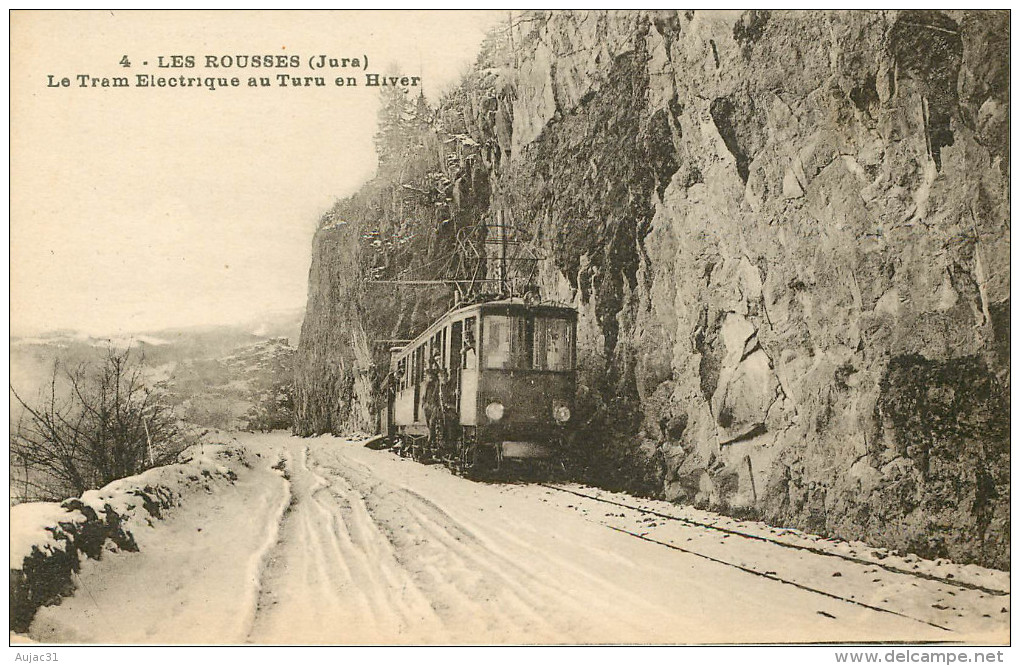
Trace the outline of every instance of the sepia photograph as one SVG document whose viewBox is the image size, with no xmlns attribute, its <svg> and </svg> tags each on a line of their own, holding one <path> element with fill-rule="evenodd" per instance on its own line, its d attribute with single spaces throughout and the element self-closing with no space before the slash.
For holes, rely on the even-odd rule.
<svg viewBox="0 0 1020 666">
<path fill-rule="evenodd" d="M 171 646 L 704 646 L 827 646 L 820 662 L 1001 662 L 1010 644 L 1010 10 L 11 10 L 10 25 L 9 660 L 45 661 L 76 645 L 145 650 Z"/>
</svg>

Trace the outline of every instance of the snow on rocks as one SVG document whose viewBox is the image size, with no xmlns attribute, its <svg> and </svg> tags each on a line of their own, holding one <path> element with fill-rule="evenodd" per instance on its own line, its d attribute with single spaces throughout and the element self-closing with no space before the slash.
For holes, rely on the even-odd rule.
<svg viewBox="0 0 1020 666">
<path fill-rule="evenodd" d="M 76 589 L 71 576 L 80 570 L 81 554 L 93 559 L 101 559 L 103 549 L 137 551 L 138 547 L 130 528 L 162 519 L 167 509 L 177 506 L 188 492 L 211 491 L 214 485 L 234 482 L 237 478 L 236 468 L 250 467 L 243 449 L 237 446 L 217 443 L 202 443 L 188 448 L 180 455 L 178 463 L 151 469 L 137 475 L 117 480 L 100 489 L 87 491 L 79 498 L 71 498 L 61 502 L 32 502 L 13 506 L 10 510 L 10 564 L 11 583 L 10 630 L 24 632 L 40 606 L 58 603 L 61 597 L 70 595 Z"/>
<path fill-rule="evenodd" d="M 37 551 L 51 556 L 55 552 L 66 552 L 70 534 L 86 521 L 86 516 L 79 511 L 69 510 L 60 504 L 49 502 L 32 502 L 11 507 L 10 552 L 10 570 L 21 569 L 24 560 Z"/>
</svg>

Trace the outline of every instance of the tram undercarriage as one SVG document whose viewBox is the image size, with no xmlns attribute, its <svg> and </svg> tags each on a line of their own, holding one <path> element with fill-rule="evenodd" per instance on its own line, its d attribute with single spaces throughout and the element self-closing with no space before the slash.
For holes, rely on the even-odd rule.
<svg viewBox="0 0 1020 666">
<path fill-rule="evenodd" d="M 479 442 L 477 428 L 453 424 L 438 429 L 434 437 L 425 431 L 399 433 L 391 437 L 393 452 L 403 457 L 412 459 L 423 464 L 443 464 L 455 474 L 473 478 L 507 478 L 541 476 L 562 476 L 567 472 L 562 456 L 564 437 L 559 435 L 549 443 L 523 439 L 511 439 Z"/>
</svg>

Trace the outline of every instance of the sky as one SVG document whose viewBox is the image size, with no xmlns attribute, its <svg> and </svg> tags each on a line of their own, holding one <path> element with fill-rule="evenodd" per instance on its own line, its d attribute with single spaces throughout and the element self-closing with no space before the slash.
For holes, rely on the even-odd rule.
<svg viewBox="0 0 1020 666">
<path fill-rule="evenodd" d="M 420 75 L 426 96 L 437 100 L 474 61 L 487 28 L 506 18 L 504 13 L 411 11 L 349 12 L 77 12 L 13 12 L 11 23 L 11 335 L 32 335 L 59 328 L 104 335 L 249 321 L 266 312 L 298 310 L 305 305 L 312 236 L 319 217 L 335 200 L 353 192 L 373 174 L 377 162 L 373 146 L 379 90 L 363 86 L 365 72 Z M 239 76 L 241 89 L 79 87 L 78 76 L 135 78 L 137 74 L 172 77 Z M 246 88 L 248 76 L 310 75 L 307 60 L 316 55 L 368 59 L 368 70 L 328 69 L 325 88 Z M 299 69 L 207 69 L 205 55 L 299 55 Z M 158 68 L 158 58 L 169 64 L 173 55 L 194 56 L 195 68 Z M 359 77 L 360 87 L 336 87 L 332 82 L 338 75 Z"/>
</svg>

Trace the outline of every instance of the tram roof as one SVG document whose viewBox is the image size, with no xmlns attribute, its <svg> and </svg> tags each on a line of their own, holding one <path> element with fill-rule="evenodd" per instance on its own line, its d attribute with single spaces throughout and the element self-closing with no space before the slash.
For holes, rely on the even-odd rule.
<svg viewBox="0 0 1020 666">
<path fill-rule="evenodd" d="M 402 347 L 391 348 L 391 353 L 400 353 L 414 349 L 421 343 L 432 336 L 449 321 L 474 312 L 485 313 L 537 312 L 552 315 L 571 315 L 576 317 L 577 312 L 575 308 L 568 305 L 549 302 L 533 304 L 526 303 L 523 298 L 508 298 L 496 300 L 479 302 L 456 306 L 439 317 L 419 335 Z"/>
<path fill-rule="evenodd" d="M 561 314 L 568 313 L 576 314 L 576 309 L 571 306 L 551 302 L 539 303 L 527 303 L 523 298 L 508 298 L 498 300 L 478 302 L 454 308 L 443 316 L 440 320 L 448 317 L 467 312 L 474 309 L 487 311 L 512 309 L 516 310 L 537 311 Z"/>
</svg>

